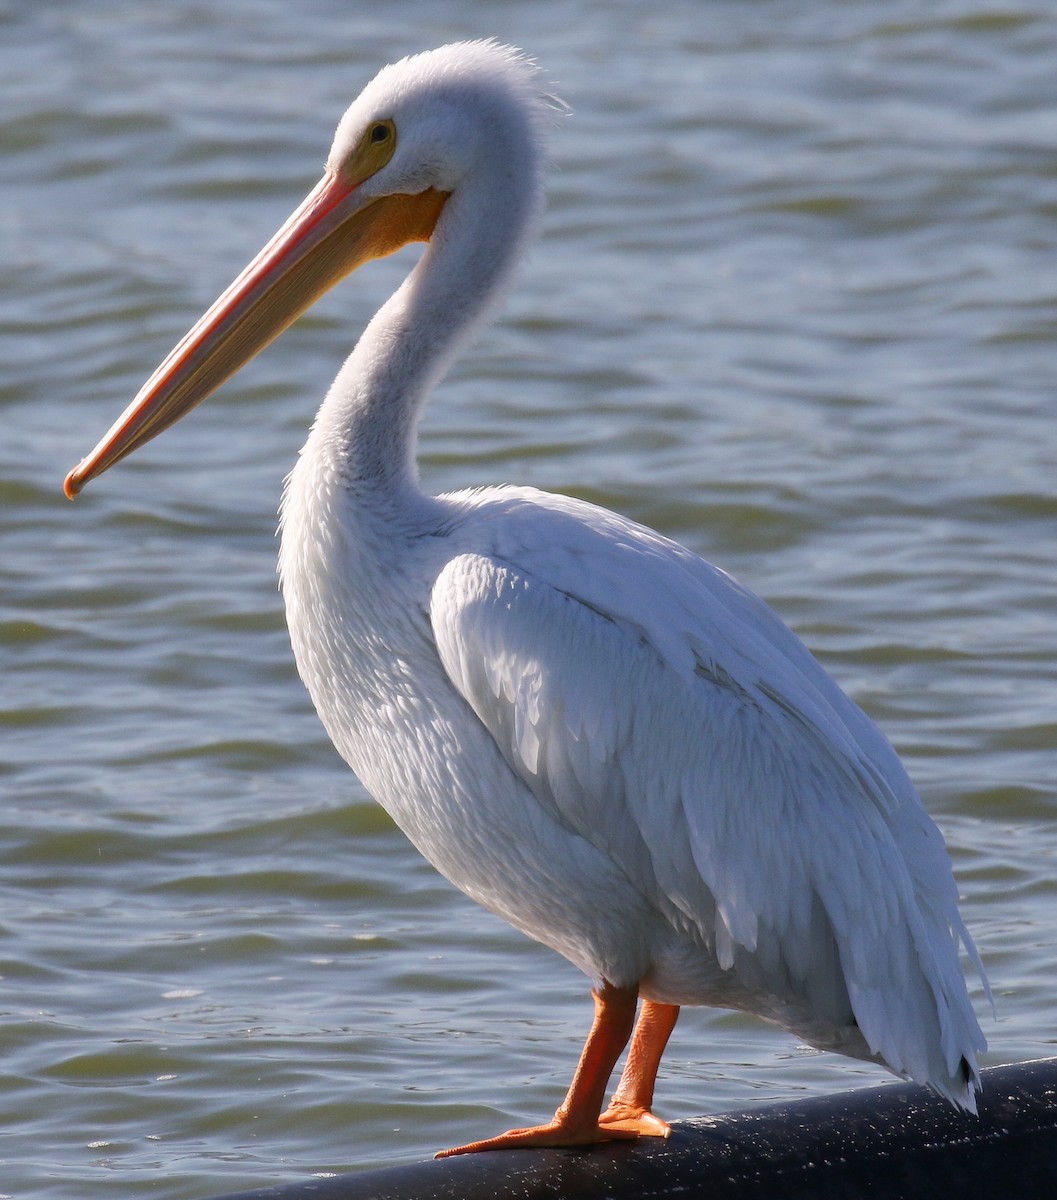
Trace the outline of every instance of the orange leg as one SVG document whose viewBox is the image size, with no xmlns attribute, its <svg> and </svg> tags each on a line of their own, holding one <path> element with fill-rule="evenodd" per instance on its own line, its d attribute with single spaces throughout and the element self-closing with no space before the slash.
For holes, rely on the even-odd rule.
<svg viewBox="0 0 1057 1200">
<path fill-rule="evenodd" d="M 634 1031 L 626 1064 L 620 1081 L 607 1110 L 598 1121 L 604 1129 L 619 1130 L 644 1136 L 669 1137 L 671 1130 L 667 1123 L 651 1112 L 656 1077 L 662 1055 L 678 1018 L 680 1007 L 644 1000 Z"/>
<path fill-rule="evenodd" d="M 601 989 L 593 992 L 595 1007 L 594 1020 L 568 1093 L 550 1123 L 536 1127 L 512 1130 L 495 1137 L 440 1152 L 438 1158 L 488 1150 L 535 1146 L 576 1146 L 635 1136 L 635 1132 L 599 1127 L 599 1115 L 611 1073 L 631 1034 L 637 1000 L 637 985 L 621 989 L 604 981 Z"/>
</svg>

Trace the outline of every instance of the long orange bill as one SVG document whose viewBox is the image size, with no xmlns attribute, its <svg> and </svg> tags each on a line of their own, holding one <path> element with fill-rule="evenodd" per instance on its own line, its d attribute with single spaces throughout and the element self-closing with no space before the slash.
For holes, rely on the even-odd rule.
<svg viewBox="0 0 1057 1200">
<path fill-rule="evenodd" d="M 92 452 L 67 475 L 63 490 L 72 500 L 87 483 L 201 403 L 304 312 L 320 295 L 368 260 L 389 254 L 412 240 L 429 240 L 448 194 L 430 190 L 419 194 L 362 198 L 358 187 L 329 172 L 263 249 L 174 348 Z"/>
</svg>

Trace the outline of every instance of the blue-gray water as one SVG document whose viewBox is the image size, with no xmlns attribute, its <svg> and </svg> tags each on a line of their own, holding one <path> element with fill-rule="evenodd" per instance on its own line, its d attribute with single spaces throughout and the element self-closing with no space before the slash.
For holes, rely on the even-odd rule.
<svg viewBox="0 0 1057 1200">
<path fill-rule="evenodd" d="M 330 750 L 293 670 L 273 575 L 275 504 L 312 412 L 356 333 L 412 260 L 403 255 L 360 272 L 194 416 L 67 504 L 59 486 L 174 341 L 316 181 L 337 117 L 380 63 L 448 40 L 492 34 L 534 52 L 574 111 L 554 129 L 551 203 L 542 238 L 502 316 L 441 389 L 423 432 L 423 478 L 436 489 L 493 481 L 520 481 L 596 499 L 662 529 L 729 568 L 773 603 L 895 741 L 950 843 L 970 924 L 996 987 L 997 1023 L 977 996 L 994 1063 L 1049 1054 L 1057 1021 L 1057 912 L 1054 747 L 1057 736 L 1057 371 L 1057 13 L 1044 1 L 745 2 L 555 0 L 505 4 L 239 0 L 223 3 L 0 2 L 0 531 L 3 809 L 0 813 L 0 1195 L 15 1197 L 201 1196 L 328 1171 L 391 1164 L 549 1113 L 564 1091 L 590 1015 L 586 980 L 457 894 L 418 858 Z M 688 1011 L 665 1061 L 657 1107 L 674 1118 L 882 1081 L 882 1071 L 811 1052 L 748 1017 Z"/>
</svg>

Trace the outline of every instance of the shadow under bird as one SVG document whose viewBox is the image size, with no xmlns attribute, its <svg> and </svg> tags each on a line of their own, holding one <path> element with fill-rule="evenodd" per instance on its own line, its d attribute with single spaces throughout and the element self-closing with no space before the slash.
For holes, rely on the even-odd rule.
<svg viewBox="0 0 1057 1200">
<path fill-rule="evenodd" d="M 669 1132 L 652 1110 L 656 1072 L 681 1005 L 710 1005 L 756 1013 L 816 1047 L 880 1063 L 973 1111 L 983 1041 L 958 959 L 961 943 L 984 974 L 961 918 L 947 850 L 890 744 L 769 608 L 726 574 L 654 531 L 590 504 L 524 487 L 494 486 L 431 497 L 418 486 L 415 431 L 427 397 L 464 343 L 493 310 L 541 210 L 541 147 L 549 106 L 536 66 L 515 50 L 490 41 L 448 46 L 385 66 L 341 118 L 323 178 L 283 227 L 174 349 L 92 453 L 65 480 L 68 496 L 199 404 L 348 272 L 413 240 L 428 243 L 415 268 L 369 323 L 325 398 L 282 498 L 281 584 L 297 666 L 332 741 L 366 787 L 431 863 L 467 895 L 576 964 L 592 981 L 596 1013 L 569 1092 L 551 1120 L 443 1152 L 564 1145 Z M 604 1110 L 609 1078 L 630 1039 L 625 1069 Z"/>
</svg>

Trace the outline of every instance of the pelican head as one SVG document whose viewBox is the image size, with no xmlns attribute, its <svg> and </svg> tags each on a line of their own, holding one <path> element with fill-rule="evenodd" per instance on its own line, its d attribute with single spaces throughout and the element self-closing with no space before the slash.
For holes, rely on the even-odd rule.
<svg viewBox="0 0 1057 1200">
<path fill-rule="evenodd" d="M 270 241 L 169 354 L 92 452 L 67 475 L 63 489 L 71 499 L 91 480 L 201 403 L 336 283 L 369 260 L 390 254 L 412 241 L 443 240 L 445 207 L 473 193 L 473 185 L 496 192 L 509 172 L 512 145 L 535 164 L 537 98 L 535 65 L 511 48 L 487 41 L 454 45 L 410 57 L 382 69 L 340 119 L 322 179 Z M 530 213 L 538 206 L 538 188 L 529 184 L 510 197 L 508 206 Z M 489 255 L 486 226 L 481 222 L 476 253 Z M 536 180 L 539 172 L 521 170 L 518 180 Z M 475 253 L 464 238 L 461 253 Z"/>
</svg>

